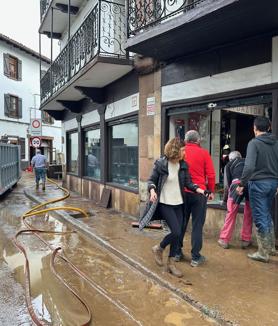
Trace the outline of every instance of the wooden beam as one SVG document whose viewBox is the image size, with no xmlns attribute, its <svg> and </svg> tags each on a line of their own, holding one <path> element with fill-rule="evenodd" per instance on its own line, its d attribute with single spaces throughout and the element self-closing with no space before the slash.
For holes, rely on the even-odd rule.
<svg viewBox="0 0 278 326">
<path fill-rule="evenodd" d="M 61 100 L 57 100 L 57 102 L 61 104 L 64 108 L 69 110 L 70 111 L 74 113 L 80 113 L 82 105 L 82 100 L 80 101 L 75 101 Z"/>
<path fill-rule="evenodd" d="M 53 32 L 52 34 L 52 38 L 55 39 L 61 39 L 62 35 L 63 34 L 59 33 Z M 44 31 L 41 33 L 45 35 L 49 38 L 51 38 L 51 32 L 47 31 Z"/>
<path fill-rule="evenodd" d="M 76 86 L 75 85 L 75 89 L 76 89 L 83 95 L 90 99 L 94 102 L 100 104 L 104 103 L 105 99 L 105 93 L 103 88 L 90 87 Z"/>
<path fill-rule="evenodd" d="M 60 3 L 56 3 L 56 5 L 55 5 L 57 9 L 64 13 L 68 13 L 68 5 Z M 78 13 L 79 9 L 79 7 L 74 6 L 70 6 L 70 14 L 72 15 L 76 15 Z"/>
<path fill-rule="evenodd" d="M 64 116 L 65 110 L 60 111 L 54 110 L 42 110 L 46 112 L 52 117 L 56 120 L 60 120 L 60 121 L 64 119 Z"/>
</svg>

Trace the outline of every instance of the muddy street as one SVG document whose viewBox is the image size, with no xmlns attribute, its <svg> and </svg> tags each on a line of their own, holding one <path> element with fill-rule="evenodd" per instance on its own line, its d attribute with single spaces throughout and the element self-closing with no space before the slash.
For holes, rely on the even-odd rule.
<svg viewBox="0 0 278 326">
<path fill-rule="evenodd" d="M 63 253 L 88 279 L 81 279 L 64 261 L 57 259 L 55 265 L 57 272 L 78 295 L 84 299 L 92 314 L 91 325 L 178 325 L 206 325 L 214 323 L 172 292 L 162 287 L 144 276 L 133 268 L 99 245 L 77 233 L 70 233 L 60 235 L 42 234 L 42 238 L 53 248 L 59 247 L 63 248 Z M 0 238 L 1 264 L 0 285 L 1 291 L 0 302 L 1 314 L 0 325 L 32 325 L 31 319 L 26 307 L 24 289 L 24 257 L 13 244 L 12 240 L 16 232 L 23 227 L 20 216 L 34 205 L 23 195 L 23 185 L 19 184 L 16 189 L 0 200 Z M 27 251 L 30 267 L 32 304 L 37 316 L 47 324 L 56 325 L 82 325 L 88 318 L 88 313 L 79 300 L 55 277 L 50 268 L 51 250 L 39 239 L 34 234 L 20 235 L 19 240 Z M 50 215 L 27 218 L 34 228 L 63 232 L 73 230 Z"/>
</svg>

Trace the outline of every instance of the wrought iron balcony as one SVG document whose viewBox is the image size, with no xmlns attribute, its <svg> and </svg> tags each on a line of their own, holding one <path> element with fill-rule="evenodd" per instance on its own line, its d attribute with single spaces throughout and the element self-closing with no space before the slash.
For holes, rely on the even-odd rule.
<svg viewBox="0 0 278 326">
<path fill-rule="evenodd" d="M 41 0 L 40 3 L 40 9 L 41 21 L 42 21 L 52 1 L 53 0 Z"/>
<path fill-rule="evenodd" d="M 45 102 L 55 93 L 65 85 L 83 68 L 96 57 L 99 56 L 120 59 L 127 59 L 127 54 L 124 48 L 124 43 L 126 39 L 125 5 L 103 0 L 99 0 L 77 31 L 72 37 L 45 74 L 41 80 L 41 104 Z"/>
<path fill-rule="evenodd" d="M 173 17 L 179 15 L 184 12 L 192 10 L 201 3 L 208 0 L 127 0 L 128 6 L 128 37 L 134 36 L 139 32 L 151 26 L 157 25 L 164 21 L 168 20 Z"/>
</svg>

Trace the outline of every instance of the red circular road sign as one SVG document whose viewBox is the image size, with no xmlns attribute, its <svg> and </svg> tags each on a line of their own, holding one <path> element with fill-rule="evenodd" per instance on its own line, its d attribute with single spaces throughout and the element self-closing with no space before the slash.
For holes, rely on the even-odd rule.
<svg viewBox="0 0 278 326">
<path fill-rule="evenodd" d="M 41 146 L 41 139 L 38 137 L 34 137 L 32 138 L 31 139 L 31 145 L 36 148 Z"/>
<path fill-rule="evenodd" d="M 35 119 L 35 120 L 32 121 L 32 127 L 35 128 L 39 128 L 40 126 L 40 121 Z"/>
</svg>

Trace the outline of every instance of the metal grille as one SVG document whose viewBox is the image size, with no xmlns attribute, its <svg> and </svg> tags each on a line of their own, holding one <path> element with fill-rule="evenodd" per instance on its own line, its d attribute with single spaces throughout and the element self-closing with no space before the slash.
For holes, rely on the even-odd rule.
<svg viewBox="0 0 278 326">
<path fill-rule="evenodd" d="M 41 102 L 43 103 L 48 99 L 71 79 L 97 55 L 119 58 L 126 58 L 127 54 L 123 47 L 126 39 L 125 6 L 123 5 L 107 1 L 99 1 L 92 10 L 77 31 L 72 37 L 45 74 L 41 80 Z"/>
<path fill-rule="evenodd" d="M 128 6 L 128 37 L 135 35 L 148 27 L 156 25 L 175 16 L 179 15 L 185 12 L 192 10 L 201 3 L 208 0 L 127 0 Z"/>
<path fill-rule="evenodd" d="M 41 21 L 43 20 L 48 9 L 52 1 L 53 0 L 41 0 L 40 3 L 40 7 Z"/>
</svg>

